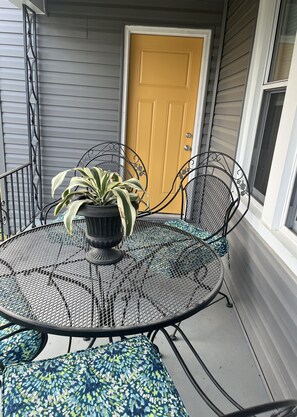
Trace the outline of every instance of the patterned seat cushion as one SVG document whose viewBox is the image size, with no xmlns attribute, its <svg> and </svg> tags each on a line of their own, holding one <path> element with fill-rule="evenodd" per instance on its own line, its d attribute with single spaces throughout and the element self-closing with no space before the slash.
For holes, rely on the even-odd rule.
<svg viewBox="0 0 297 417">
<path fill-rule="evenodd" d="M 43 342 L 42 338 L 42 334 L 36 331 L 32 330 L 25 330 L 21 332 L 11 336 L 8 335 L 22 328 L 17 325 L 10 325 L 10 326 L 0 330 L 0 339 L 4 336 L 9 336 L 9 337 L 4 339 L 0 341 L 0 362 L 5 366 L 6 366 L 24 361 L 29 361 L 35 358 L 35 357 L 39 352 L 41 348 Z M 0 317 L 0 327 L 5 325 L 9 323 L 6 319 Z"/>
<path fill-rule="evenodd" d="M 135 232 L 124 241 L 122 248 L 124 250 L 128 250 L 131 255 L 138 261 L 142 261 L 148 265 L 153 273 L 162 275 L 171 276 L 172 270 L 172 265 L 181 252 L 185 249 L 186 243 L 182 242 L 175 242 L 174 246 L 170 245 L 174 239 L 174 235 L 168 233 L 168 229 L 155 227 L 150 228 L 139 232 Z"/>
<path fill-rule="evenodd" d="M 204 230 L 200 229 L 189 223 L 185 221 L 180 219 L 175 219 L 177 220 L 170 220 L 165 223 L 166 224 L 171 226 L 176 227 L 197 237 L 203 240 L 207 240 L 211 235 L 212 234 Z M 217 252 L 220 257 L 222 257 L 228 253 L 228 242 L 226 238 L 225 237 L 221 237 L 220 239 L 215 241 L 211 243 L 210 241 L 210 244 L 215 251 Z M 216 238 L 215 236 L 214 239 Z"/>
<path fill-rule="evenodd" d="M 166 417 L 189 416 L 169 375 L 161 360 L 158 352 L 145 336 L 139 336 L 107 345 L 72 353 L 52 359 L 10 366 L 5 371 L 3 385 L 3 417 L 20 417 L 37 416 L 49 417 L 71 416 L 100 417 L 159 416 Z"/>
<path fill-rule="evenodd" d="M 204 268 L 208 263 L 214 260 L 213 254 L 208 250 L 203 250 L 200 245 L 193 246 L 185 236 L 175 229 L 171 228 L 150 227 L 149 229 L 139 232 L 135 232 L 124 241 L 122 249 L 128 250 L 131 256 L 135 258 L 138 262 L 142 261 L 149 269 L 151 273 L 170 278 L 176 275 L 192 273 L 200 268 Z"/>
</svg>

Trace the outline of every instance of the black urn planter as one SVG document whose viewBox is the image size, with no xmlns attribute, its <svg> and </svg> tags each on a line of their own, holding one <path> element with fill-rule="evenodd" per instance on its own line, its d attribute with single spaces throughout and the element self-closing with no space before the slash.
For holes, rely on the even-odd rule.
<svg viewBox="0 0 297 417">
<path fill-rule="evenodd" d="M 91 263 L 99 265 L 108 265 L 113 264 L 122 259 L 123 255 L 119 249 L 113 247 L 120 243 L 123 237 L 123 232 L 121 220 L 117 205 L 103 206 L 86 205 L 80 208 L 77 214 L 85 217 L 86 225 L 86 239 L 90 246 L 90 250 L 86 254 L 86 259 Z"/>
</svg>

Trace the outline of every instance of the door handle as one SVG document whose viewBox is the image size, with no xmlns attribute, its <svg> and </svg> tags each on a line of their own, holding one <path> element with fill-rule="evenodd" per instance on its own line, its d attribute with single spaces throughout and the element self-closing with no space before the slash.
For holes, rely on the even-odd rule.
<svg viewBox="0 0 297 417">
<path fill-rule="evenodd" d="M 192 147 L 188 145 L 185 145 L 184 148 L 185 151 L 191 151 L 192 149 Z"/>
</svg>

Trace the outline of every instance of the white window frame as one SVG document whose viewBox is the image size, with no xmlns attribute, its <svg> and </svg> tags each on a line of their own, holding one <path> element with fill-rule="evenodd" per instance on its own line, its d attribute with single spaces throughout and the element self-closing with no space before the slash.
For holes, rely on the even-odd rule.
<svg viewBox="0 0 297 417">
<path fill-rule="evenodd" d="M 294 232 L 297 234 L 297 174 L 296 177 L 294 186 L 295 188 L 293 189 L 291 201 L 289 211 L 288 210 L 287 224 L 289 224 Z"/>
<path fill-rule="evenodd" d="M 297 169 L 297 96 L 296 92 L 297 80 L 297 37 L 296 37 L 288 81 L 274 83 L 274 87 L 286 85 L 286 94 L 275 147 L 265 199 L 263 206 L 251 197 L 251 207 L 246 218 L 269 245 L 297 275 L 297 235 L 285 226 L 287 214 Z M 276 33 L 277 19 L 281 0 L 260 0 L 258 19 L 248 81 L 245 101 L 236 157 L 247 173 L 249 172 L 260 111 L 264 88 L 264 84 L 272 55 L 273 41 Z"/>
</svg>

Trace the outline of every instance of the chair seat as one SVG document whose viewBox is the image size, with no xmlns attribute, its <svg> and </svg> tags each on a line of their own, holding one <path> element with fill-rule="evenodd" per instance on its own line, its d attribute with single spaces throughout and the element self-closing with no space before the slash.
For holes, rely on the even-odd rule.
<svg viewBox="0 0 297 417">
<path fill-rule="evenodd" d="M 178 228 L 199 238 L 207 242 L 208 242 L 208 238 L 212 235 L 209 232 L 201 229 L 181 219 L 174 220 L 169 220 L 164 224 Z M 213 249 L 217 252 L 220 257 L 222 257 L 228 253 L 228 240 L 224 237 L 222 237 L 217 240 L 213 242 L 209 242 Z M 216 239 L 215 235 L 212 239 Z"/>
<path fill-rule="evenodd" d="M 20 330 L 21 327 L 17 325 L 10 325 L 10 326 L 0 330 L 0 338 L 4 337 L 3 336 L 10 336 L 1 341 L 0 342 L 0 362 L 5 366 L 25 361 L 30 361 L 36 357 L 40 350 L 43 343 L 42 334 L 36 331 L 32 330 L 24 330 L 18 333 L 11 336 L 9 335 L 16 331 Z M 6 319 L 0 317 L 0 326 L 3 326 L 9 323 Z"/>
<path fill-rule="evenodd" d="M 189 246 L 189 242 L 183 238 L 183 234 L 176 230 L 168 228 L 151 227 L 147 230 L 139 232 L 135 232 L 124 241 L 121 249 L 128 250 L 132 257 L 147 264 L 150 270 L 155 276 L 171 278 L 177 275 L 190 273 L 195 271 L 213 261 L 214 257 L 210 251 L 201 250 L 200 246 L 195 247 Z M 152 247 L 154 247 L 153 257 L 147 255 L 152 253 Z"/>
<path fill-rule="evenodd" d="M 45 416 L 102 416 L 106 417 L 151 416 L 173 417 L 178 416 L 189 416 L 169 375 L 160 358 L 159 354 L 156 349 L 146 337 L 139 336 L 107 345 L 72 353 L 52 359 L 11 366 L 5 369 L 3 384 L 3 416 L 26 417 L 36 415 Z"/>
</svg>

